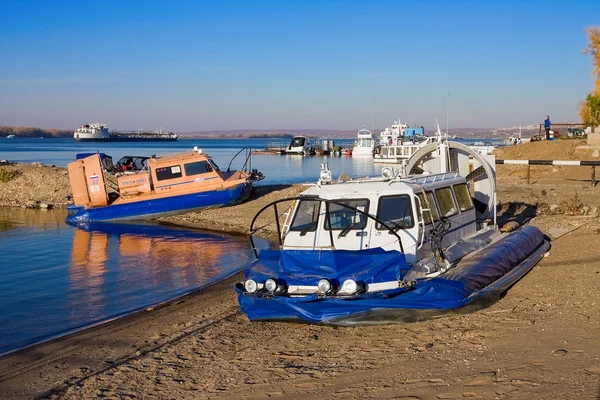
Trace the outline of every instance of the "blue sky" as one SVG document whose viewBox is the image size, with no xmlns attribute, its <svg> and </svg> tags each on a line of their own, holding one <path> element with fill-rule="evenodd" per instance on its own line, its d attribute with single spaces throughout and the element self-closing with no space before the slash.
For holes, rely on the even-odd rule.
<svg viewBox="0 0 600 400">
<path fill-rule="evenodd" d="M 578 122 L 576 105 L 593 87 L 591 58 L 581 54 L 587 43 L 584 27 L 600 26 L 600 1 L 267 1 L 12 1 L 0 0 L 0 125 L 73 128 L 85 122 L 99 120 L 116 129 L 222 130 L 227 129 L 357 129 L 372 126 L 374 97 L 377 127 L 383 127 L 398 119 L 433 129 L 436 117 L 445 126 L 446 98 L 450 91 L 451 127 L 500 127 L 541 122 L 548 113 L 554 122 Z"/>
</svg>

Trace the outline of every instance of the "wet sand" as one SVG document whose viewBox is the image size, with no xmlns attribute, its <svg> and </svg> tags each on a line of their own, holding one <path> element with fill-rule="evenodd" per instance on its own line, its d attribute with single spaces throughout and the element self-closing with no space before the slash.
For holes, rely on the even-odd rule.
<svg viewBox="0 0 600 400">
<path fill-rule="evenodd" d="M 411 324 L 346 328 L 271 322 L 251 323 L 239 312 L 232 286 L 240 275 L 152 311 L 145 311 L 77 334 L 0 358 L 0 392 L 7 398 L 163 398 L 348 398 L 450 399 L 476 398 L 525 399 L 598 398 L 600 383 L 600 290 L 600 256 L 600 221 L 597 217 L 599 187 L 590 188 L 588 171 L 562 170 L 552 173 L 545 170 L 534 173 L 534 185 L 525 185 L 524 170 L 499 170 L 498 186 L 501 224 L 513 219 L 537 225 L 553 239 L 550 254 L 493 306 L 471 314 L 451 316 Z M 301 189 L 290 187 L 259 194 L 254 203 L 174 217 L 169 223 L 213 224 L 225 218 L 242 230 L 266 200 L 264 196 L 286 196 Z"/>
</svg>

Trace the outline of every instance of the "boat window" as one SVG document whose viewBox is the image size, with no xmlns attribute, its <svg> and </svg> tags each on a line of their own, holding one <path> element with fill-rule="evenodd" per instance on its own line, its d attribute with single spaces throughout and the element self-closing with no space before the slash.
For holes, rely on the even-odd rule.
<svg viewBox="0 0 600 400">
<path fill-rule="evenodd" d="M 186 176 L 190 176 L 212 172 L 213 170 L 212 166 L 206 161 L 199 161 L 190 163 L 184 165 Z"/>
<path fill-rule="evenodd" d="M 156 168 L 155 173 L 156 171 L 156 177 L 158 181 L 173 179 L 182 177 L 181 165 L 173 165 L 171 166 Z"/>
<path fill-rule="evenodd" d="M 446 187 L 437 189 L 435 190 L 442 217 L 449 217 L 457 214 L 457 207 L 454 201 L 451 188 L 449 187 Z"/>
<path fill-rule="evenodd" d="M 455 185 L 454 190 L 459 207 L 460 211 L 465 211 L 469 210 L 473 208 L 473 203 L 467 187 L 466 183 L 462 183 L 464 184 Z"/>
<path fill-rule="evenodd" d="M 312 233 L 316 230 L 318 222 L 320 207 L 321 202 L 316 200 L 300 200 L 292 223 L 290 227 L 290 231 L 299 231 L 303 233 L 311 231 Z"/>
<path fill-rule="evenodd" d="M 365 215 L 352 209 L 336 204 L 329 204 L 329 219 L 325 218 L 325 229 L 330 230 L 329 220 L 331 221 L 331 228 L 334 230 L 363 230 L 366 226 L 368 217 Z M 359 199 L 355 200 L 337 200 L 348 206 L 355 208 L 365 213 L 368 213 L 369 201 L 366 199 Z"/>
<path fill-rule="evenodd" d="M 382 220 L 387 225 L 394 230 L 411 228 L 414 227 L 414 223 L 412 211 L 412 206 L 410 198 L 408 195 L 396 195 L 394 196 L 390 196 L 380 197 L 377 215 L 378 219 Z M 381 230 L 387 230 L 387 228 L 381 224 L 377 223 L 376 229 Z"/>
<path fill-rule="evenodd" d="M 439 220 L 439 214 L 435 200 L 432 192 L 426 192 L 427 198 L 427 203 L 425 202 L 424 197 L 422 192 L 417 194 L 421 203 L 423 210 L 423 217 L 426 225 L 432 223 L 432 217 L 434 222 Z M 431 211 L 424 211 L 428 209 Z"/>
</svg>

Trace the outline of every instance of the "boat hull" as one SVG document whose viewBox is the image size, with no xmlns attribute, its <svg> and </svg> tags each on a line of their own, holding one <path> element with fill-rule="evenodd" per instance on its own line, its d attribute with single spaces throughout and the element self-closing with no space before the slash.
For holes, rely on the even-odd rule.
<svg viewBox="0 0 600 400">
<path fill-rule="evenodd" d="M 77 224 L 85 222 L 150 219 L 214 207 L 219 207 L 232 204 L 245 198 L 249 193 L 251 187 L 249 183 L 241 183 L 229 188 L 195 193 L 149 199 L 126 203 L 120 203 L 101 207 L 84 209 L 84 207 L 70 206 L 67 209 L 70 214 L 65 221 L 70 224 Z"/>
<path fill-rule="evenodd" d="M 81 142 L 140 142 L 163 141 L 171 142 L 177 140 L 177 137 L 162 137 L 157 135 L 156 137 L 140 137 L 120 135 L 111 135 L 108 137 L 83 137 L 75 138 L 76 141 Z"/>
<path fill-rule="evenodd" d="M 484 248 L 464 258 L 454 267 L 445 273 L 433 278 L 418 279 L 411 285 L 405 285 L 383 291 L 366 293 L 350 296 L 330 296 L 314 294 L 304 296 L 252 295 L 245 292 L 240 284 L 236 285 L 241 310 L 252 320 L 286 320 L 343 326 L 400 323 L 430 318 L 452 313 L 468 312 L 489 306 L 499 299 L 505 292 L 537 264 L 549 247 L 542 233 L 535 227 L 527 226 L 515 232 L 505 235 Z M 277 269 L 268 268 L 268 264 L 252 266 L 246 272 L 247 279 L 258 275 L 283 278 L 280 272 L 289 269 L 281 261 Z M 397 271 L 402 271 L 406 265 L 385 267 Z M 365 261 L 365 265 L 372 265 L 375 258 Z M 311 275 L 306 273 L 304 278 L 310 281 Z M 378 271 L 380 275 L 387 272 Z"/>
</svg>

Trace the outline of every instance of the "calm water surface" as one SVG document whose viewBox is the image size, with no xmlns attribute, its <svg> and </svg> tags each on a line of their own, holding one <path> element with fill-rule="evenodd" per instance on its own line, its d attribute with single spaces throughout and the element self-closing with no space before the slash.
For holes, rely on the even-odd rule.
<svg viewBox="0 0 600 400">
<path fill-rule="evenodd" d="M 287 143 L 289 139 L 180 139 L 175 142 L 153 142 L 125 143 L 111 142 L 81 143 L 70 138 L 52 139 L 8 139 L 0 138 L 0 159 L 22 162 L 32 162 L 36 161 L 63 166 L 74 160 L 77 153 L 93 152 L 100 151 L 112 156 L 115 162 L 125 155 L 135 155 L 148 156 L 153 154 L 160 155 L 188 150 L 196 146 L 203 149 L 214 158 L 221 169 L 226 169 L 231 159 L 240 148 L 247 147 L 264 150 L 269 142 L 278 141 Z M 275 184 L 317 182 L 321 163 L 327 163 L 335 178 L 343 172 L 352 177 L 379 176 L 382 165 L 373 163 L 371 158 L 343 156 L 311 156 L 307 157 L 294 155 L 263 155 L 253 154 L 251 166 L 263 172 L 266 178 L 259 184 Z M 345 148 L 353 147 L 353 139 L 335 139 L 335 143 Z M 239 156 L 231 166 L 239 169 L 243 163 L 243 157 Z M 502 144 L 496 140 L 497 145 Z"/>
<path fill-rule="evenodd" d="M 107 224 L 77 229 L 64 224 L 65 213 L 61 210 L 43 211 L 16 209 L 0 209 L 0 347 L 0 354 L 126 314 L 173 298 L 219 280 L 243 267 L 252 258 L 248 238 L 209 234 L 198 231 L 153 224 Z"/>
</svg>

